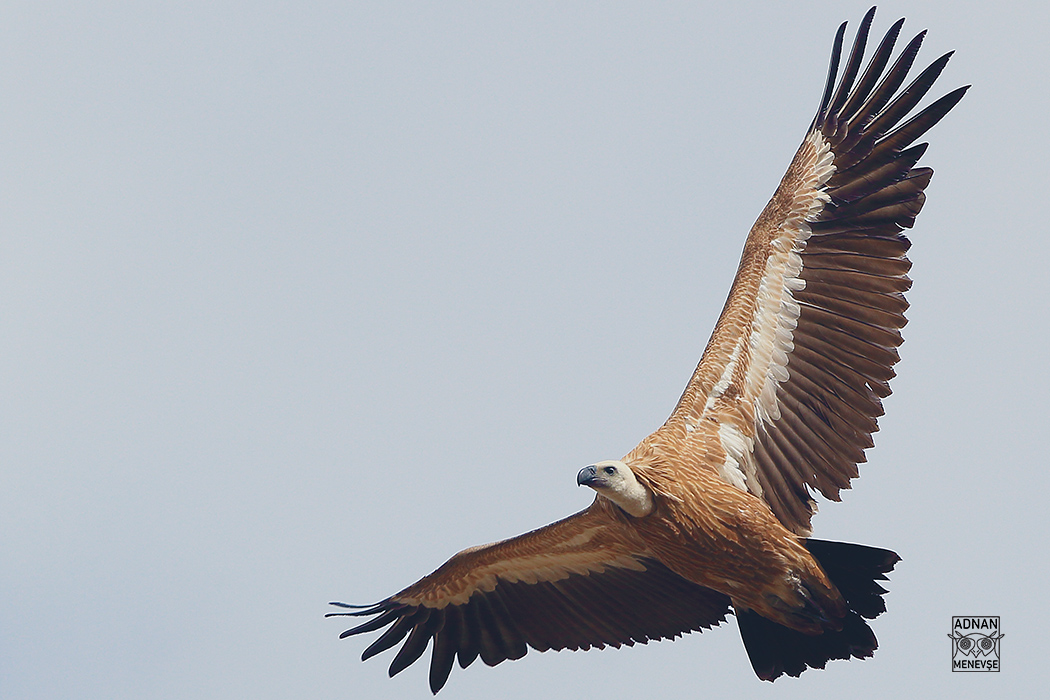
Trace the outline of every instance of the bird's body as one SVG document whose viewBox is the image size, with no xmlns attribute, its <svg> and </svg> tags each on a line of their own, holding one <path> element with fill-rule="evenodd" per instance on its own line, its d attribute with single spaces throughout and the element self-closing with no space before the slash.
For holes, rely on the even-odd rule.
<svg viewBox="0 0 1050 700">
<path fill-rule="evenodd" d="M 826 90 L 818 114 L 776 192 L 750 231 L 729 297 L 702 358 L 670 418 L 626 456 L 585 467 L 576 480 L 598 492 L 592 505 L 579 513 L 514 539 L 464 550 L 425 578 L 375 605 L 335 615 L 374 616 L 342 636 L 387 629 L 362 655 L 366 659 L 405 640 L 390 667 L 391 676 L 415 661 L 432 641 L 430 684 L 435 693 L 444 685 L 456 658 L 464 668 L 479 657 L 488 665 L 522 657 L 526 651 L 643 643 L 716 625 L 733 610 L 755 672 L 766 681 L 826 665 L 827 660 L 870 657 L 878 645 L 867 622 L 885 610 L 879 583 L 900 559 L 890 550 L 810 539 L 814 489 L 833 501 L 857 474 L 889 388 L 904 322 L 908 240 L 902 234 L 921 209 L 932 169 L 914 167 L 926 145 L 910 146 L 960 100 L 966 88 L 953 91 L 901 124 L 935 80 L 949 57 L 943 56 L 899 92 L 924 35 L 917 35 L 886 70 L 903 19 L 892 26 L 865 69 L 859 72 L 874 8 L 864 18 L 837 89 L 838 58 L 845 24 L 838 31 Z"/>
<path fill-rule="evenodd" d="M 655 511 L 650 517 L 630 519 L 630 524 L 656 559 L 687 580 L 728 595 L 736 609 L 752 609 L 767 618 L 801 631 L 819 631 L 821 627 L 803 613 L 813 605 L 802 596 L 802 583 L 821 592 L 832 617 L 842 617 L 842 602 L 823 572 L 796 536 L 781 525 L 759 499 L 728 484 L 704 466 L 674 467 L 673 457 L 668 456 L 648 462 L 625 460 L 635 472 L 644 474 L 660 497 Z"/>
</svg>

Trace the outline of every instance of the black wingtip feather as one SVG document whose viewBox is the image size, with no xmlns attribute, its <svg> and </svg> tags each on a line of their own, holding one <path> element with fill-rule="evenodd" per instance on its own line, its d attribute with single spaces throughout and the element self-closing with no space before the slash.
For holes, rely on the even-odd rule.
<svg viewBox="0 0 1050 700">
<path fill-rule="evenodd" d="M 412 614 L 399 619 L 367 648 L 363 651 L 361 659 L 365 661 L 379 653 L 388 649 L 400 642 L 409 632 L 414 626 L 418 618 L 418 614 Z"/>
<path fill-rule="evenodd" d="M 905 20 L 901 18 L 890 27 L 877 48 L 852 95 L 842 109 L 840 119 L 851 121 L 850 128 L 854 128 L 853 121 L 863 103 L 870 95 L 882 74 L 889 60 Z"/>
<path fill-rule="evenodd" d="M 879 138 L 891 129 L 914 108 L 917 103 L 924 97 L 945 67 L 951 57 L 952 51 L 945 54 L 933 62 L 916 77 L 914 81 L 895 98 L 868 127 L 867 131 Z"/>
<path fill-rule="evenodd" d="M 393 659 L 388 670 L 389 676 L 392 677 L 399 673 L 417 660 L 424 652 L 431 639 L 442 627 L 444 619 L 444 614 L 442 610 L 425 609 L 420 614 L 407 639 Z"/>
<path fill-rule="evenodd" d="M 390 609 L 393 605 L 390 600 L 385 600 L 378 603 L 367 605 L 354 605 L 338 602 L 331 602 L 328 604 L 346 609 L 353 609 L 355 612 L 334 612 L 326 613 L 325 617 L 351 616 L 355 617 L 364 616 L 368 616 L 380 613 Z"/>
<path fill-rule="evenodd" d="M 848 60 L 834 97 L 827 110 L 829 116 L 837 120 L 839 111 L 846 102 L 863 60 L 867 40 L 871 24 L 873 20 L 876 9 L 873 5 L 868 11 L 859 25 Z"/>
<path fill-rule="evenodd" d="M 457 644 L 460 633 L 460 620 L 459 609 L 455 606 L 448 606 L 445 610 L 444 624 L 434 637 L 428 679 L 430 688 L 433 694 L 437 694 L 447 681 L 455 661 Z"/>
<path fill-rule="evenodd" d="M 967 91 L 969 85 L 953 90 L 937 100 L 881 138 L 871 153 L 871 158 L 879 159 L 885 151 L 900 151 L 908 146 L 934 126 L 960 101 Z"/>
<path fill-rule="evenodd" d="M 815 128 L 822 123 L 829 105 L 835 85 L 845 30 L 848 22 L 843 22 L 838 29 L 834 41 L 824 93 L 820 106 L 810 128 L 811 129 Z"/>
<path fill-rule="evenodd" d="M 469 666 L 480 656 L 480 623 L 478 619 L 476 601 L 468 601 L 461 609 L 461 619 L 460 636 L 457 651 L 457 662 L 461 668 L 465 669 Z"/>
<path fill-rule="evenodd" d="M 397 610 L 387 610 L 382 614 L 351 629 L 347 630 L 340 634 L 340 639 L 342 639 L 359 634 L 378 630 L 390 623 L 394 622 L 401 613 Z"/>
<path fill-rule="evenodd" d="M 861 131 L 867 126 L 891 99 L 906 78 L 912 66 L 926 35 L 925 30 L 915 36 L 905 47 L 892 66 L 883 76 L 878 85 L 857 110 L 855 115 L 850 119 L 849 130 Z M 879 55 L 873 56 L 873 63 Z"/>
</svg>

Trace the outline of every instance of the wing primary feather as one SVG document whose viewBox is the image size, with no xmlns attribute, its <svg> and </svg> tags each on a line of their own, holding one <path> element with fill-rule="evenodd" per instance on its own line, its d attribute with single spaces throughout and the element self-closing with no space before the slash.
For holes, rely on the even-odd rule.
<svg viewBox="0 0 1050 700">
<path fill-rule="evenodd" d="M 374 631 L 386 626 L 401 616 L 402 612 L 396 609 L 392 609 L 386 611 L 378 617 L 365 622 L 340 634 L 340 639 L 359 634 Z"/>
<path fill-rule="evenodd" d="M 350 616 L 366 616 L 373 615 L 392 608 L 393 604 L 389 599 L 379 603 L 365 606 L 361 605 L 352 605 L 344 603 L 332 602 L 328 604 L 355 610 L 352 612 L 334 612 L 326 613 L 325 617 Z"/>
<path fill-rule="evenodd" d="M 870 122 L 890 101 L 898 89 L 903 83 L 912 66 L 926 35 L 926 31 L 921 31 L 904 48 L 888 72 L 883 77 L 879 84 L 850 121 L 849 130 L 863 130 Z"/>
<path fill-rule="evenodd" d="M 871 163 L 862 171 L 846 171 L 838 177 L 833 176 L 829 184 L 829 193 L 833 199 L 838 198 L 840 189 L 844 191 L 843 199 L 862 197 L 905 179 L 929 145 L 924 143 L 895 154 L 884 163 Z M 830 205 L 820 215 L 819 222 L 833 221 L 853 216 L 858 216 L 858 221 L 862 222 L 858 215 L 870 212 L 865 210 L 865 205 L 861 203 L 850 208 L 846 205 Z"/>
<path fill-rule="evenodd" d="M 442 610 L 434 609 L 424 609 L 415 625 L 412 629 L 407 639 L 392 661 L 388 670 L 390 678 L 394 676 L 416 661 L 424 652 L 435 632 L 439 630 L 443 623 L 444 614 Z"/>
<path fill-rule="evenodd" d="M 416 623 L 419 613 L 410 613 L 399 619 L 387 630 L 368 647 L 362 653 L 362 661 L 365 661 L 375 655 L 390 648 L 399 642 L 406 636 Z"/>
<path fill-rule="evenodd" d="M 865 159 L 883 132 L 870 130 L 869 126 L 892 99 L 909 72 L 925 36 L 924 31 L 912 39 L 898 58 L 894 65 L 886 74 L 879 85 L 850 118 L 845 130 L 846 134 L 836 148 L 837 155 L 835 161 L 836 170 L 839 175 Z"/>
<path fill-rule="evenodd" d="M 906 122 L 885 136 L 877 143 L 868 157 L 876 162 L 902 150 L 919 138 L 940 121 L 964 96 L 970 86 L 963 86 L 952 91 L 928 106 Z"/>
<path fill-rule="evenodd" d="M 923 208 L 926 199 L 924 193 L 920 193 L 911 199 L 888 205 L 855 217 L 851 220 L 863 225 L 877 223 L 892 222 L 904 228 L 911 228 L 914 224 L 914 220 Z"/>
<path fill-rule="evenodd" d="M 868 11 L 862 20 L 856 34 L 852 49 L 834 97 L 827 110 L 827 119 L 834 121 L 831 128 L 837 130 L 840 122 L 839 111 L 846 101 L 863 59 L 868 35 L 876 9 L 873 5 Z M 833 145 L 837 144 L 837 139 L 832 139 Z"/>
<path fill-rule="evenodd" d="M 486 595 L 478 595 L 475 601 L 475 606 L 478 622 L 478 641 L 481 660 L 488 666 L 494 666 L 507 659 L 498 640 L 499 634 L 497 624 L 493 618 L 493 614 L 489 600 Z"/>
<path fill-rule="evenodd" d="M 872 181 L 876 178 L 858 177 L 851 182 L 846 182 L 834 190 L 833 199 L 838 202 L 835 214 L 840 217 L 844 215 L 843 208 L 856 202 L 854 211 L 877 208 L 883 205 L 907 200 L 924 191 L 932 177 L 933 171 L 929 168 L 914 168 L 907 171 L 901 179 L 894 183 L 886 185 Z M 871 257 L 903 257 L 903 255 L 889 255 Z"/>
<path fill-rule="evenodd" d="M 459 609 L 455 606 L 450 605 L 444 611 L 444 623 L 434 636 L 428 680 L 432 693 L 436 694 L 446 683 L 454 663 L 456 654 L 460 620 Z"/>
<path fill-rule="evenodd" d="M 905 21 L 902 17 L 890 27 L 869 62 L 867 67 L 856 88 L 841 111 L 840 120 L 848 120 L 851 133 L 855 129 L 854 118 L 880 78 L 888 62 Z"/>
<path fill-rule="evenodd" d="M 920 73 L 912 83 L 894 99 L 868 127 L 867 131 L 878 138 L 890 129 L 913 108 L 927 93 L 950 59 L 954 52 L 948 52 L 936 60 Z"/>
<path fill-rule="evenodd" d="M 457 661 L 461 668 L 465 669 L 478 658 L 480 651 L 480 622 L 477 615 L 477 610 L 471 598 L 467 603 L 460 607 L 460 635 L 457 647 Z"/>
<path fill-rule="evenodd" d="M 838 71 L 838 66 L 841 54 L 842 45 L 847 22 L 843 22 L 839 27 L 834 40 L 824 94 L 816 115 L 810 127 L 811 131 L 823 122 L 828 107 L 832 96 Z"/>
</svg>

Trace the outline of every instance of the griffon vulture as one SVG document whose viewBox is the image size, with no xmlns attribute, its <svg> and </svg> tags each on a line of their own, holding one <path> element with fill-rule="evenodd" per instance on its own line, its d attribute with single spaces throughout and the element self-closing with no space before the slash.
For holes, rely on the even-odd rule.
<svg viewBox="0 0 1050 700">
<path fill-rule="evenodd" d="M 628 645 L 677 636 L 719 624 L 733 611 L 755 673 L 765 681 L 824 666 L 828 660 L 871 657 L 878 644 L 867 622 L 885 611 L 881 581 L 900 559 L 893 551 L 809 538 L 815 491 L 834 501 L 857 475 L 887 395 L 905 320 L 909 241 L 903 234 L 922 208 L 932 169 L 915 166 L 928 144 L 912 145 L 961 99 L 967 88 L 956 89 L 904 121 L 933 84 L 951 55 L 943 55 L 901 90 L 925 35 L 921 32 L 889 63 L 904 19 L 894 23 L 861 71 L 874 7 L 862 21 L 841 77 L 836 84 L 845 23 L 837 30 L 824 95 L 812 124 L 776 191 L 750 231 L 729 296 L 701 360 L 668 420 L 620 460 L 600 461 L 579 471 L 576 482 L 598 492 L 591 506 L 575 515 L 515 538 L 462 551 L 425 578 L 378 603 L 331 614 L 369 617 L 341 637 L 387 629 L 363 653 L 364 660 L 405 640 L 388 669 L 392 676 L 416 661 L 432 642 L 429 683 L 435 694 L 445 684 L 455 659 L 464 669 L 479 657 L 489 666 L 536 651 Z"/>
</svg>

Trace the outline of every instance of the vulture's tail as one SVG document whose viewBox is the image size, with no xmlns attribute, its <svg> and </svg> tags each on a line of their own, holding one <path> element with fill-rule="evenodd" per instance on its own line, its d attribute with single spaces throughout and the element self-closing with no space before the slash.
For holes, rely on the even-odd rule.
<svg viewBox="0 0 1050 700">
<path fill-rule="evenodd" d="M 828 660 L 871 657 L 878 645 L 875 635 L 863 618 L 873 619 L 886 610 L 882 597 L 887 591 L 879 583 L 901 558 L 892 551 L 862 545 L 807 539 L 805 545 L 846 600 L 848 609 L 840 630 L 828 630 L 816 635 L 808 635 L 781 625 L 748 610 L 737 610 L 739 629 L 754 670 L 761 679 L 772 681 L 784 674 L 797 677 L 808 667 L 823 668 Z"/>
</svg>

